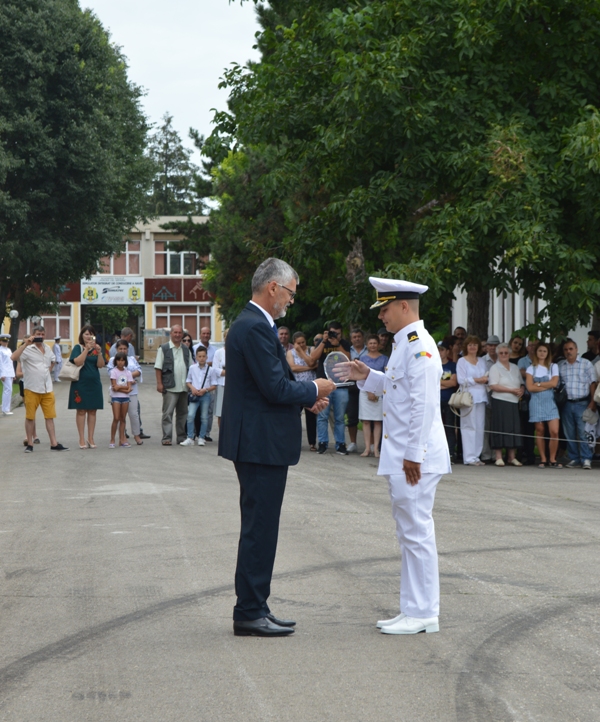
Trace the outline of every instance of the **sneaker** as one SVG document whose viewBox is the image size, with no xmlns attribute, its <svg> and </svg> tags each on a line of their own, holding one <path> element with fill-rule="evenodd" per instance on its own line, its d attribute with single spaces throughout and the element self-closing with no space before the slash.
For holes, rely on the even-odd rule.
<svg viewBox="0 0 600 722">
<path fill-rule="evenodd" d="M 32 453 L 33 451 L 33 446 L 29 445 L 26 445 L 24 451 L 26 453 Z"/>
<path fill-rule="evenodd" d="M 50 450 L 58 451 L 62 451 L 69 450 L 68 447 L 64 447 L 62 444 L 58 443 L 57 444 L 56 446 L 52 446 L 51 445 Z"/>
<path fill-rule="evenodd" d="M 592 469 L 591 460 L 587 459 L 583 461 L 582 469 L 590 470 Z"/>
<path fill-rule="evenodd" d="M 348 455 L 348 450 L 345 443 L 343 443 L 336 447 L 336 453 L 342 455 Z"/>
<path fill-rule="evenodd" d="M 213 442 L 213 440 L 210 436 L 206 435 L 204 438 L 204 441 L 209 442 Z"/>
<path fill-rule="evenodd" d="M 15 413 L 11 411 L 5 412 L 4 411 L 2 412 L 3 416 L 9 416 L 14 414 Z"/>
<path fill-rule="evenodd" d="M 184 441 L 180 442 L 180 444 L 178 445 L 185 446 L 192 446 L 193 444 L 193 440 L 188 437 Z"/>
<path fill-rule="evenodd" d="M 327 450 L 328 447 L 326 443 L 322 442 L 320 442 L 317 451 L 317 453 L 322 454 L 324 454 Z"/>
<path fill-rule="evenodd" d="M 200 446 L 205 446 L 206 443 L 204 439 L 200 438 L 198 438 L 197 441 L 197 445 Z"/>
<path fill-rule="evenodd" d="M 357 451 L 357 447 L 356 443 L 351 442 L 348 446 L 347 449 L 348 453 L 356 453 Z"/>
<path fill-rule="evenodd" d="M 581 466 L 581 464 L 573 459 L 566 464 L 565 468 L 571 469 L 576 468 L 580 468 Z"/>
</svg>

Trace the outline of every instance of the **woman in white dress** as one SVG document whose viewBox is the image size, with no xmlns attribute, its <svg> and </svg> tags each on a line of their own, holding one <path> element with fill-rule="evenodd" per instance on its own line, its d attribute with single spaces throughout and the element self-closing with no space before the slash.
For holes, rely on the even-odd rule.
<svg viewBox="0 0 600 722">
<path fill-rule="evenodd" d="M 361 456 L 368 457 L 373 453 L 375 457 L 379 457 L 379 449 L 381 438 L 383 413 L 382 408 L 383 402 L 381 397 L 365 391 L 360 391 L 359 398 L 359 418 L 362 422 L 365 445 L 365 449 Z M 373 370 L 384 371 L 388 360 L 387 356 L 379 352 L 380 340 L 377 335 L 373 334 L 367 337 L 367 352 L 360 360 Z M 373 422 L 373 438 L 371 438 L 371 422 Z M 371 444 L 375 450 L 371 453 Z"/>
<path fill-rule="evenodd" d="M 485 411 L 488 399 L 486 386 L 488 381 L 486 362 L 479 355 L 481 351 L 481 341 L 477 336 L 468 335 L 463 345 L 463 356 L 457 361 L 457 382 L 472 394 L 473 400 L 473 406 L 469 408 L 461 408 L 461 432 L 463 448 L 463 464 L 481 466 L 486 465 L 479 458 L 482 451 L 485 422 Z"/>
</svg>

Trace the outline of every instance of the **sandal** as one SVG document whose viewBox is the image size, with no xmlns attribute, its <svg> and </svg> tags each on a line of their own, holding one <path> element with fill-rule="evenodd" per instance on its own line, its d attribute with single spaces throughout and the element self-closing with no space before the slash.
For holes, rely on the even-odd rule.
<svg viewBox="0 0 600 722">
<path fill-rule="evenodd" d="M 163 446 L 172 446 L 172 442 L 169 440 L 164 440 L 161 442 Z"/>
<path fill-rule="evenodd" d="M 309 450 L 312 452 L 316 452 L 317 450 L 316 446 L 315 445 L 311 445 Z"/>
<path fill-rule="evenodd" d="M 546 467 L 546 462 L 542 462 L 538 464 L 538 468 L 541 469 L 545 469 Z"/>
<path fill-rule="evenodd" d="M 561 469 L 563 469 L 563 465 L 555 461 L 556 462 L 550 462 L 549 465 L 550 468 Z"/>
<path fill-rule="evenodd" d="M 115 448 L 115 444 L 114 443 L 110 443 L 109 446 L 109 448 L 113 449 Z"/>
</svg>

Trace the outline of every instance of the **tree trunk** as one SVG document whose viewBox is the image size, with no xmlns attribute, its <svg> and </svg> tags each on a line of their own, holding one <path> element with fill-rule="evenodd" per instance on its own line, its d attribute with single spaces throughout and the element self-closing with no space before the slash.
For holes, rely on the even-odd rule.
<svg viewBox="0 0 600 722">
<path fill-rule="evenodd" d="M 468 333 L 476 335 L 485 343 L 489 334 L 489 290 L 470 290 L 467 294 L 467 302 L 468 320 L 467 325 Z"/>
</svg>

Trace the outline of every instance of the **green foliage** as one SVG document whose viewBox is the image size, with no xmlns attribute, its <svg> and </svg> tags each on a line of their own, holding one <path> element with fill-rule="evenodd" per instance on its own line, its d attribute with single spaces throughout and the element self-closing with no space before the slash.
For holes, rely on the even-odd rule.
<svg viewBox="0 0 600 722">
<path fill-rule="evenodd" d="M 224 84 L 230 89 L 229 112 L 217 114 L 217 128 L 204 147 L 215 162 L 221 162 L 228 152 L 258 148 L 269 159 L 265 172 L 248 180 L 247 196 L 260 192 L 262 206 L 279 208 L 285 226 L 278 238 L 247 236 L 248 225 L 242 215 L 236 233 L 251 250 L 251 259 L 261 260 L 260 247 L 292 262 L 309 283 L 302 291 L 327 314 L 367 320 L 368 274 L 398 274 L 431 286 L 429 305 L 444 317 L 455 286 L 478 294 L 493 289 L 512 291 L 522 289 L 527 297 L 538 296 L 544 307 L 534 324 L 538 330 L 555 336 L 586 320 L 600 304 L 600 284 L 594 273 L 600 259 L 598 203 L 600 176 L 600 8 L 596 0 L 420 0 L 380 0 L 376 2 L 356 1 L 350 3 L 274 2 L 260 10 L 262 60 L 245 68 L 234 65 L 226 72 Z"/>
<path fill-rule="evenodd" d="M 0 5 L 0 269 L 0 307 L 3 311 L 9 298 L 23 317 L 52 303 L 63 285 L 96 272 L 99 259 L 121 250 L 125 234 L 142 215 L 152 167 L 143 154 L 148 127 L 140 108 L 141 90 L 128 81 L 125 60 L 91 11 L 82 12 L 75 0 L 5 0 Z"/>
<path fill-rule="evenodd" d="M 197 182 L 201 184 L 198 167 L 190 161 L 192 151 L 183 146 L 181 138 L 172 125 L 173 118 L 167 112 L 163 118 L 163 123 L 150 138 L 147 154 L 155 166 L 155 174 L 152 184 L 152 191 L 148 198 L 148 214 L 152 216 L 197 214 L 202 212 L 202 207 L 196 193 Z M 204 139 L 191 129 L 191 133 L 196 133 L 195 138 L 201 144 Z"/>
</svg>

